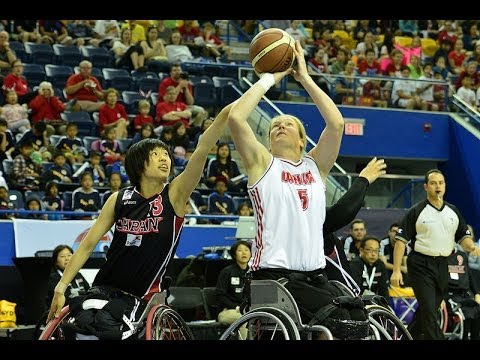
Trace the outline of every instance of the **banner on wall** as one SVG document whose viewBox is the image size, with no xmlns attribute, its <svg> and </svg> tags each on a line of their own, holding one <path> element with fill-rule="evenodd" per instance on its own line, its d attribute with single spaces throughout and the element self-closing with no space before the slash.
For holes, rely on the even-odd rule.
<svg viewBox="0 0 480 360">
<path fill-rule="evenodd" d="M 52 250 L 58 245 L 63 244 L 71 246 L 76 251 L 80 242 L 93 224 L 94 220 L 71 220 L 49 221 L 41 220 L 13 219 L 15 239 L 15 253 L 16 257 L 30 257 L 35 256 L 35 251 L 46 250 Z M 113 236 L 112 230 L 106 233 L 99 242 L 94 250 L 96 252 L 106 252 L 108 249 Z"/>
</svg>

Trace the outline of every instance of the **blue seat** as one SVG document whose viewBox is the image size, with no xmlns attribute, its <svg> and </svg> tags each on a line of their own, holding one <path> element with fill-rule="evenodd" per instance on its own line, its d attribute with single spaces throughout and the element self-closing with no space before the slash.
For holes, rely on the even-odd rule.
<svg viewBox="0 0 480 360">
<path fill-rule="evenodd" d="M 27 80 L 28 83 L 30 88 L 32 88 L 39 85 L 41 82 L 46 80 L 47 78 L 44 66 L 39 64 L 33 64 L 25 63 L 24 66 L 23 74 Z"/>
<path fill-rule="evenodd" d="M 15 209 L 24 209 L 24 197 L 21 191 L 13 189 L 11 189 L 8 191 L 9 201 L 12 202 Z"/>
<path fill-rule="evenodd" d="M 132 142 L 133 138 L 127 138 L 123 139 L 118 139 L 119 145 L 119 149 L 121 153 L 125 153 L 128 149 L 128 148 Z"/>
<path fill-rule="evenodd" d="M 78 128 L 78 137 L 85 136 L 96 136 L 97 132 L 97 127 L 95 123 L 92 119 L 89 113 L 85 111 L 81 111 L 71 112 L 65 111 L 60 114 L 63 121 L 72 122 L 76 124 Z"/>
<path fill-rule="evenodd" d="M 217 103 L 217 90 L 215 86 L 211 83 L 205 82 L 206 83 L 199 82 L 193 86 L 193 94 L 195 99 L 195 103 L 200 106 L 205 107 L 210 107 L 215 108 Z"/>
<path fill-rule="evenodd" d="M 84 46 L 81 50 L 83 56 L 87 59 L 92 63 L 94 67 L 102 68 L 105 67 L 109 67 L 113 65 L 113 57 L 110 51 L 103 47 Z"/>
<path fill-rule="evenodd" d="M 47 64 L 45 67 L 45 71 L 47 78 L 52 84 L 55 87 L 61 88 L 65 88 L 68 79 L 74 72 L 71 66 L 64 65 L 60 65 Z"/>
<path fill-rule="evenodd" d="M 217 104 L 222 107 L 232 102 L 240 97 L 240 93 L 235 90 L 234 85 L 238 90 L 240 87 L 238 80 L 230 77 L 221 77 L 213 76 L 212 79 L 217 90 Z"/>
<path fill-rule="evenodd" d="M 43 43 L 39 44 L 28 42 L 25 45 L 26 52 L 29 56 L 29 59 L 32 63 L 45 65 L 48 64 L 54 64 L 56 59 L 56 55 L 55 54 L 52 46 L 48 44 Z"/>
<path fill-rule="evenodd" d="M 106 81 L 106 87 L 112 87 L 119 91 L 126 91 L 131 90 L 133 80 L 132 79 L 129 72 L 125 69 L 107 68 L 102 68 L 102 72 Z"/>
<path fill-rule="evenodd" d="M 145 93 L 149 91 L 153 92 L 157 92 L 159 88 L 161 81 L 160 79 L 156 78 L 143 78 L 139 80 L 136 83 L 137 88 Z"/>
<path fill-rule="evenodd" d="M 138 111 L 138 102 L 141 100 L 146 99 L 146 98 L 136 91 L 124 91 L 120 94 L 122 94 L 122 99 L 125 105 L 127 113 L 132 114 L 136 114 Z"/>
<path fill-rule="evenodd" d="M 57 57 L 57 63 L 61 65 L 71 66 L 72 67 L 76 66 L 83 60 L 83 56 L 80 51 L 80 49 L 76 46 L 70 45 L 54 44 L 53 47 L 54 52 Z"/>
<path fill-rule="evenodd" d="M 193 87 L 199 83 L 206 83 L 214 85 L 213 81 L 211 77 L 206 75 L 198 76 L 193 76 L 190 76 L 190 81 Z"/>
<path fill-rule="evenodd" d="M 9 46 L 15 53 L 16 57 L 22 61 L 22 62 L 26 62 L 28 59 L 28 55 L 26 52 L 25 46 L 24 46 L 22 42 L 16 41 L 9 41 Z"/>
</svg>

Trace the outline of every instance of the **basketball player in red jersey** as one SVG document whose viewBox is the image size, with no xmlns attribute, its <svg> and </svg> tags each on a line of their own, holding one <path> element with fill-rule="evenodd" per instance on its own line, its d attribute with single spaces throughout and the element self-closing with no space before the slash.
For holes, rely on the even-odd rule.
<svg viewBox="0 0 480 360">
<path fill-rule="evenodd" d="M 326 209 L 326 188 L 325 181 L 338 156 L 344 127 L 344 120 L 339 110 L 330 97 L 322 91 L 308 73 L 301 45 L 296 40 L 295 47 L 296 66 L 286 71 L 272 74 L 266 73 L 260 75 L 260 80 L 244 93 L 231 109 L 228 122 L 236 148 L 240 154 L 248 175 L 248 192 L 253 204 L 257 227 L 257 233 L 252 246 L 252 257 L 249 264 L 254 279 L 269 279 L 290 278 L 286 285 L 298 303 L 303 317 L 308 315 L 303 309 L 313 313 L 330 302 L 336 295 L 327 281 L 324 271 L 326 263 L 324 252 L 323 227 Z M 253 111 L 269 88 L 278 83 L 290 73 L 305 89 L 319 110 L 318 120 L 323 117 L 326 126 L 322 132 L 315 147 L 306 153 L 306 132 L 302 123 L 297 117 L 290 115 L 280 115 L 271 120 L 269 132 L 270 150 L 257 140 L 247 121 Z M 297 288 L 291 276 L 292 273 L 309 278 L 315 287 L 325 289 L 328 296 L 319 296 L 305 293 L 304 289 Z"/>
<path fill-rule="evenodd" d="M 112 194 L 103 207 L 99 216 L 73 255 L 56 287 L 47 320 L 58 317 L 65 302 L 65 290 L 89 257 L 101 237 L 115 224 L 115 229 L 113 239 L 107 255 L 107 259 L 98 272 L 93 283 L 93 287 L 113 288 L 141 299 L 155 289 L 161 289 L 166 269 L 173 258 L 177 247 L 184 220 L 185 204 L 199 181 L 209 152 L 222 133 L 227 122 L 227 115 L 233 104 L 229 104 L 219 113 L 213 123 L 204 133 L 183 172 L 169 182 L 169 177 L 172 173 L 173 165 L 172 155 L 167 145 L 158 139 L 145 139 L 133 145 L 126 154 L 125 164 L 127 173 L 132 185 Z"/>
</svg>

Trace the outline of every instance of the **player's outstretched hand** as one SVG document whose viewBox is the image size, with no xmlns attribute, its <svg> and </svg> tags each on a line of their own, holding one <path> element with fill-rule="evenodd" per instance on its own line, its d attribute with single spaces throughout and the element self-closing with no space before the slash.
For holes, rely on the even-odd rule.
<svg viewBox="0 0 480 360">
<path fill-rule="evenodd" d="M 371 184 L 380 176 L 386 174 L 386 170 L 387 166 L 384 160 L 385 159 L 377 159 L 375 156 L 360 173 L 359 176 L 361 177 L 365 177 L 369 182 Z"/>
</svg>

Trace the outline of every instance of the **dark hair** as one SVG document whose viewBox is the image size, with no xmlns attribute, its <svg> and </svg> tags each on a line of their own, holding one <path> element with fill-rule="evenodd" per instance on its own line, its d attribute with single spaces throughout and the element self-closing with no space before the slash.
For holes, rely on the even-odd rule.
<svg viewBox="0 0 480 360">
<path fill-rule="evenodd" d="M 125 169 L 132 185 L 139 186 L 141 178 L 144 174 L 145 168 L 149 164 L 151 151 L 159 147 L 167 151 L 171 161 L 170 175 L 173 175 L 174 161 L 173 156 L 169 146 L 159 139 L 148 138 L 140 141 L 132 145 L 128 150 L 125 159 Z"/>
<path fill-rule="evenodd" d="M 247 247 L 251 250 L 251 243 L 245 240 L 238 240 L 238 241 L 234 243 L 231 247 L 229 251 L 229 253 L 232 258 L 232 259 L 236 260 L 236 251 L 239 245 L 243 245 Z"/>
<path fill-rule="evenodd" d="M 51 193 L 51 188 L 55 186 L 58 190 L 58 183 L 54 180 L 47 182 L 45 186 L 45 195 L 50 195 Z"/>
<path fill-rule="evenodd" d="M 0 118 L 0 126 L 2 125 L 8 127 L 8 121 L 7 123 L 6 119 L 2 118 Z"/>
<path fill-rule="evenodd" d="M 353 229 L 353 225 L 359 223 L 364 225 L 365 226 L 366 226 L 365 223 L 365 221 L 361 219 L 357 218 L 358 219 L 354 219 L 351 224 L 350 227 L 350 229 Z"/>
<path fill-rule="evenodd" d="M 424 182 L 426 184 L 428 184 L 429 176 L 433 173 L 438 173 L 442 175 L 444 174 L 439 170 L 437 169 L 430 169 L 430 171 L 429 169 L 425 175 Z"/>
<path fill-rule="evenodd" d="M 58 254 L 65 249 L 67 249 L 73 254 L 74 252 L 72 248 L 70 246 L 66 245 L 59 245 L 55 247 L 52 253 L 52 268 L 53 270 L 57 270 L 57 266 L 56 265 Z"/>
<path fill-rule="evenodd" d="M 376 237 L 372 235 L 368 235 L 368 233 L 360 242 L 360 248 L 364 249 L 366 241 L 372 240 L 377 241 L 380 246 L 380 240 Z"/>
</svg>

